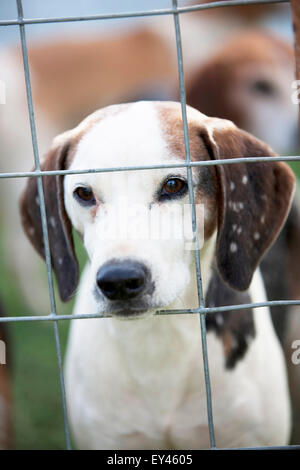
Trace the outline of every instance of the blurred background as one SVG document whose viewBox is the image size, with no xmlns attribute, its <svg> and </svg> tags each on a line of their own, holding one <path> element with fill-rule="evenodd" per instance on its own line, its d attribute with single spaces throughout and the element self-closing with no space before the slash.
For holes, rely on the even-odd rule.
<svg viewBox="0 0 300 470">
<path fill-rule="evenodd" d="M 10 340 L 13 405 L 14 449 L 63 449 L 65 445 L 57 361 L 52 322 L 21 322 L 8 324 Z M 287 5 L 277 7 L 265 7 L 263 12 L 255 11 L 250 14 L 239 11 L 233 19 L 232 10 L 214 13 L 196 13 L 197 19 L 202 14 L 206 24 L 194 22 L 192 28 L 182 28 L 186 78 L 188 83 L 199 61 L 199 67 L 212 52 L 222 45 L 222 35 L 218 36 L 217 28 L 220 24 L 225 40 L 244 29 L 255 28 L 268 32 L 291 45 L 292 41 L 291 15 Z M 73 40 L 84 42 L 97 40 L 104 41 L 107 54 L 100 57 L 118 53 L 118 45 L 108 42 L 117 38 L 121 38 L 145 28 L 152 31 L 168 43 L 174 42 L 173 18 L 165 17 L 142 18 L 31 25 L 26 26 L 28 44 L 46 48 L 42 58 L 46 67 L 48 54 L 47 45 Z M 24 289 L 19 284 L 14 262 L 7 255 L 9 251 L 6 242 L 6 207 L 18 217 L 18 206 L 11 194 L 14 182 L 1 181 L 2 189 L 0 204 L 0 294 L 6 315 L 11 316 L 46 314 L 50 311 L 44 262 L 40 261 L 37 268 L 43 291 L 42 305 L 45 309 L 33 312 L 32 305 L 39 303 L 40 289 L 26 260 L 27 252 L 23 251 L 18 256 L 25 280 L 32 285 L 24 298 Z M 68 0 L 23 0 L 24 18 L 38 18 L 105 14 L 166 8 L 171 6 L 171 0 L 79 0 L 75 2 Z M 57 128 L 60 132 L 77 122 L 91 109 L 103 104 L 142 98 L 174 99 L 177 95 L 177 79 L 176 64 L 153 76 L 151 84 L 144 79 L 123 91 L 111 95 L 108 89 L 102 90 L 101 100 L 91 98 L 91 103 L 85 110 L 79 102 L 71 117 L 66 114 Z M 13 126 L 21 129 L 22 134 L 14 134 L 6 146 L 1 147 L 1 171 L 18 171 L 30 170 L 33 165 L 28 117 L 20 110 L 22 105 L 13 104 L 11 108 L 9 100 L 6 105 L 0 103 L 0 122 L 6 119 L 7 109 L 13 113 L 13 120 L 6 123 L 8 130 Z M 4 53 L 4 58 L 0 65 L 0 80 L 6 80 L 6 51 L 19 45 L 19 26 L 2 26 L 0 30 L 0 54 Z M 17 19 L 16 3 L 10 0 L 0 0 L 0 20 Z M 44 106 L 38 95 L 38 80 L 47 80 L 41 67 L 37 81 L 34 74 L 32 83 L 35 102 L 38 106 L 37 121 L 45 117 L 41 110 Z M 43 131 L 37 123 L 40 154 L 47 145 L 56 132 L 55 124 L 47 137 L 43 139 Z M 66 346 L 69 321 L 60 321 L 59 327 L 63 356 Z M 56 295 L 58 313 L 63 314 L 72 312 L 72 302 L 64 306 Z M 134 63 L 133 75 L 140 76 L 139 65 L 143 68 L 143 51 Z M 82 267 L 85 261 L 85 256 L 78 240 L 75 241 Z M 123 69 L 119 69 L 118 86 L 131 78 L 123 78 Z M 202 40 L 192 36 L 196 23 L 196 33 L 203 27 Z M 286 154 L 298 153 L 295 145 L 282 152 Z M 99 61 L 104 75 L 107 66 L 105 60 Z M 126 52 L 129 57 L 136 38 L 129 45 Z M 69 83 L 67 79 L 61 95 L 67 94 Z M 299 163 L 292 166 L 300 178 Z M 116 63 L 122 63 L 122 53 L 116 56 Z M 169 60 L 175 52 L 171 50 L 165 56 Z M 25 158 L 23 148 L 29 154 L 29 161 Z M 21 101 L 25 99 L 24 81 Z M 52 84 L 55 88 L 57 82 L 54 74 Z M 84 91 L 77 85 L 78 96 Z M 190 2 L 180 1 L 178 5 L 182 6 Z M 31 65 L 36 68 L 33 53 Z M 90 87 L 85 83 L 80 83 L 83 88 Z M 28 251 L 28 257 L 34 256 L 32 251 Z M 190 46 L 194 43 L 193 55 Z M 162 64 L 158 61 L 157 66 L 162 68 Z M 116 67 L 114 76 L 118 75 Z M 56 73 L 59 78 L 58 67 Z"/>
</svg>

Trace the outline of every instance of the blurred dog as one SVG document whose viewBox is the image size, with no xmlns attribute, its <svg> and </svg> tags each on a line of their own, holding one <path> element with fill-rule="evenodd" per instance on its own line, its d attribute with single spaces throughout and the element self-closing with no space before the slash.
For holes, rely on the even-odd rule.
<svg viewBox="0 0 300 470">
<path fill-rule="evenodd" d="M 67 301 L 76 291 L 79 276 L 72 238 L 72 226 L 80 233 L 89 258 L 78 292 L 75 314 L 111 314 L 111 319 L 75 320 L 72 325 L 66 368 L 68 408 L 76 441 L 80 448 L 125 449 L 188 449 L 209 446 L 200 335 L 198 317 L 185 315 L 152 316 L 158 308 L 179 309 L 193 308 L 198 304 L 193 250 L 187 248 L 188 234 L 151 239 L 151 233 L 177 226 L 184 204 L 189 204 L 186 169 L 177 167 L 138 172 L 117 172 L 44 177 L 44 184 L 52 261 L 62 299 Z M 261 258 L 276 238 L 288 213 L 294 188 L 294 175 L 286 164 L 269 162 L 192 168 L 196 204 L 204 205 L 204 218 L 198 218 L 197 230 L 205 236 L 200 252 L 204 292 L 207 307 L 265 301 L 264 285 L 258 266 Z M 283 354 L 271 322 L 268 308 L 211 314 L 207 316 L 208 342 L 217 446 L 226 447 L 287 444 L 289 440 L 290 426 L 289 394 Z M 139 102 L 108 107 L 94 113 L 74 129 L 56 138 L 43 164 L 43 170 L 81 170 L 101 167 L 181 163 L 185 157 L 180 104 L 171 102 Z M 235 126 L 232 122 L 208 117 L 188 106 L 187 111 L 192 161 L 213 160 L 238 157 L 274 155 L 270 147 Z M 21 211 L 23 226 L 28 238 L 42 257 L 44 252 L 36 179 L 31 177 L 21 200 Z M 123 234 L 124 227 L 131 228 L 130 207 L 141 203 L 152 225 L 147 238 L 132 238 Z M 122 221 L 121 231 L 105 238 L 108 228 L 115 228 L 117 209 Z M 135 228 L 143 225 L 135 220 Z"/>
<path fill-rule="evenodd" d="M 233 38 L 223 46 L 206 62 L 196 71 L 191 79 L 187 84 L 187 103 L 209 115 L 232 120 L 240 127 L 269 143 L 277 152 L 285 154 L 298 149 L 298 108 L 292 101 L 292 83 L 295 79 L 295 62 L 293 49 L 288 43 L 271 35 L 264 33 L 249 31 Z"/>
</svg>

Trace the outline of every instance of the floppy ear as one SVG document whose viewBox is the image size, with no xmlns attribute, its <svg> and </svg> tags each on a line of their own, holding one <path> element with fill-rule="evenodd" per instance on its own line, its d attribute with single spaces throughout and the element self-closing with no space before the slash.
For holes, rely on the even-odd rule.
<svg viewBox="0 0 300 470">
<path fill-rule="evenodd" d="M 50 249 L 52 266 L 55 273 L 58 284 L 60 296 L 63 301 L 67 301 L 73 295 L 78 283 L 79 272 L 77 260 L 75 254 L 72 233 L 72 226 L 67 214 L 64 206 L 63 183 L 63 176 L 54 175 L 52 176 L 43 176 L 43 184 Z M 37 184 L 37 177 L 31 177 L 28 182 L 20 201 L 20 208 L 22 224 L 26 234 L 38 253 L 45 259 L 44 244 Z M 45 159 L 41 167 L 42 171 L 57 170 L 62 170 L 66 169 L 66 161 L 70 145 L 68 140 L 59 143 L 50 150 Z"/>
<path fill-rule="evenodd" d="M 287 165 L 281 162 L 262 162 L 258 163 L 241 163 L 221 165 L 216 165 L 219 191 L 219 208 L 218 235 L 216 256 L 218 269 L 224 280 L 233 288 L 239 290 L 245 290 L 249 287 L 253 274 L 266 250 L 268 250 L 276 238 L 287 216 L 293 195 L 295 180 L 293 173 Z M 239 129 L 233 125 L 224 131 L 217 128 L 208 130 L 203 137 L 212 159 L 222 159 L 242 157 L 276 156 L 270 147 L 246 132 Z"/>
</svg>

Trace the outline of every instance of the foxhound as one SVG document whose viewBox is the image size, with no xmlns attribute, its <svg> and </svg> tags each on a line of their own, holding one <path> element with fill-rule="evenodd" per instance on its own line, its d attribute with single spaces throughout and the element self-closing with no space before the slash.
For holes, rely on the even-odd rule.
<svg viewBox="0 0 300 470">
<path fill-rule="evenodd" d="M 249 132 L 268 143 L 279 153 L 295 152 L 298 147 L 298 106 L 292 101 L 293 90 L 292 85 L 295 79 L 295 61 L 294 50 L 290 44 L 274 35 L 253 30 L 235 35 L 227 41 L 204 62 L 196 68 L 187 85 L 187 102 L 193 107 L 209 115 L 231 120 L 239 127 Z"/>
<path fill-rule="evenodd" d="M 82 274 L 76 297 L 74 315 L 95 314 L 100 318 L 76 319 L 72 321 L 65 368 L 67 403 L 73 433 L 78 447 L 86 449 L 192 449 L 209 447 L 209 440 L 199 320 L 198 315 L 182 313 L 177 315 L 154 315 L 159 310 L 184 310 L 198 307 L 193 236 L 185 230 L 174 233 L 189 197 L 180 104 L 173 102 L 137 102 L 132 104 L 113 105 L 95 112 L 75 128 L 56 138 L 42 165 L 43 170 L 71 170 L 80 173 L 43 177 L 52 264 L 62 300 L 69 300 L 78 288 L 79 272 L 72 237 L 73 228 L 78 232 L 88 255 L 88 262 Z M 187 106 L 187 115 L 192 162 L 208 163 L 192 167 L 192 183 L 197 211 L 197 217 L 204 298 L 207 308 L 266 301 L 266 294 L 258 263 L 280 232 L 289 210 L 294 190 L 294 175 L 283 162 L 217 164 L 219 159 L 276 155 L 269 146 L 238 128 L 230 121 L 209 117 Z M 216 441 L 218 447 L 282 445 L 288 443 L 290 432 L 290 402 L 284 358 L 267 307 L 245 308 L 206 314 L 207 339 Z M 40 255 L 45 256 L 36 178 L 30 178 L 20 202 L 22 222 L 27 236 Z M 141 166 L 156 167 L 137 171 L 109 171 L 113 168 Z M 150 228 L 151 236 L 140 232 L 144 225 Z M 85 172 L 94 168 L 101 168 L 100 172 Z M 183 225 L 191 223 L 189 215 Z"/>
</svg>

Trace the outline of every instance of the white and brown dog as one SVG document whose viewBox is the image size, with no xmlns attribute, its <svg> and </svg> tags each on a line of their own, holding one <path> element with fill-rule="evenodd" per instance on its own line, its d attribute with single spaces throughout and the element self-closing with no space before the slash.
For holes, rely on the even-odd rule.
<svg viewBox="0 0 300 470">
<path fill-rule="evenodd" d="M 114 222 L 114 209 L 143 204 L 148 214 L 161 213 L 161 225 L 168 225 L 176 213 L 172 208 L 189 203 L 186 168 L 174 167 L 137 171 L 107 172 L 43 177 L 52 262 L 62 299 L 67 301 L 76 291 L 79 275 L 72 237 L 72 226 L 80 233 L 89 258 L 77 295 L 75 314 L 109 314 L 112 318 L 78 319 L 72 323 L 66 365 L 66 380 L 68 407 L 73 431 L 78 447 L 93 449 L 191 449 L 207 447 L 209 443 L 199 321 L 198 315 L 153 315 L 159 309 L 183 309 L 197 307 L 197 284 L 195 278 L 194 253 L 186 248 L 186 238 L 135 240 L 124 237 L 105 238 L 104 233 Z M 276 238 L 288 213 L 294 189 L 294 175 L 284 163 L 267 162 L 196 167 L 192 171 L 196 203 L 204 205 L 204 220 L 198 219 L 198 229 L 204 231 L 204 242 L 200 251 L 204 293 L 207 307 L 266 301 L 264 285 L 258 266 L 262 257 Z M 217 447 L 230 447 L 287 444 L 290 432 L 290 403 L 284 358 L 271 321 L 269 309 L 265 307 L 207 315 L 207 335 Z M 180 103 L 168 102 L 138 102 L 133 104 L 115 105 L 95 112 L 74 129 L 63 134 L 56 139 L 42 166 L 43 170 L 80 170 L 141 165 L 182 164 L 185 157 Z M 187 106 L 187 112 L 192 161 L 208 161 L 226 158 L 274 155 L 270 147 L 228 121 L 209 117 Z M 21 200 L 21 214 L 25 232 L 38 252 L 44 257 L 44 249 L 36 179 L 31 177 Z"/>
<path fill-rule="evenodd" d="M 209 115 L 231 120 L 239 127 L 253 134 L 266 142 L 279 153 L 295 152 L 298 147 L 298 106 L 292 102 L 292 84 L 295 79 L 295 66 L 294 51 L 290 44 L 271 34 L 252 30 L 234 36 L 223 44 L 208 60 L 199 66 L 187 84 L 187 103 L 193 107 Z"/>
</svg>

